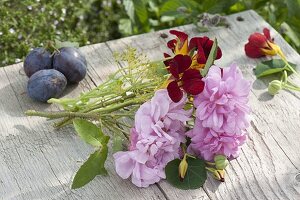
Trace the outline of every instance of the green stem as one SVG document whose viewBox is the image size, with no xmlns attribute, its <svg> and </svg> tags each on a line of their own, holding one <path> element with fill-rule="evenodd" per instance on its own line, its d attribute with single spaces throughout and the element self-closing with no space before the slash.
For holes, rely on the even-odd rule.
<svg viewBox="0 0 300 200">
<path fill-rule="evenodd" d="M 287 63 L 287 66 L 289 69 L 290 70 L 300 78 L 300 74 L 292 67 Z"/>
<path fill-rule="evenodd" d="M 279 55 L 286 65 L 288 69 L 298 76 L 300 79 L 300 74 L 292 67 L 290 65 L 287 60 L 283 54 L 281 55 L 280 53 Z"/>
<path fill-rule="evenodd" d="M 63 128 L 62 127 L 72 123 L 72 119 L 74 118 L 64 118 L 64 119 L 58 122 L 54 123 L 54 125 L 52 125 L 56 128 L 55 129 Z"/>
<path fill-rule="evenodd" d="M 133 105 L 135 105 L 143 103 L 143 101 L 142 100 L 132 99 L 131 100 L 124 102 L 122 102 L 122 103 L 110 106 L 104 108 L 96 109 L 90 112 L 91 113 L 109 113 L 119 110 L 119 109 Z"/>
<path fill-rule="evenodd" d="M 204 167 L 207 168 L 205 169 L 213 173 L 217 170 L 216 169 L 208 167 Z"/>
<path fill-rule="evenodd" d="M 286 81 L 288 82 L 284 82 L 294 87 L 299 88 L 299 86 L 292 82 L 288 80 Z"/>
<path fill-rule="evenodd" d="M 206 161 L 204 162 L 208 165 L 215 166 L 215 163 L 214 162 L 210 162 Z"/>
<path fill-rule="evenodd" d="M 110 113 L 125 107 L 142 103 L 142 101 L 139 101 L 135 99 L 131 99 L 131 100 L 118 104 L 100 109 L 96 110 L 94 110 L 91 112 L 86 113 L 78 112 L 59 111 L 55 112 L 41 112 L 33 110 L 29 110 L 25 112 L 26 115 L 31 116 L 38 116 L 47 118 L 51 119 L 66 118 L 68 118 L 62 121 L 64 123 L 59 123 L 58 126 L 61 126 L 71 118 L 79 117 L 82 118 L 88 118 L 99 119 L 100 115 L 100 113 L 104 112 L 105 113 Z"/>
<path fill-rule="evenodd" d="M 126 96 L 117 98 L 117 97 L 114 99 L 107 102 L 99 102 L 99 104 L 92 107 L 88 107 L 85 109 L 81 111 L 83 112 L 89 112 L 94 110 L 97 109 L 106 107 L 116 103 L 124 101 L 128 99 L 136 97 L 136 94 L 132 93 L 133 94 L 130 94 Z"/>
<path fill-rule="evenodd" d="M 285 84 L 282 86 L 286 89 L 289 89 L 297 91 L 300 91 L 300 88 L 299 87 L 295 87 L 289 84 Z"/>
<path fill-rule="evenodd" d="M 50 112 L 41 112 L 33 110 L 29 110 L 25 112 L 26 115 L 31 116 L 36 116 L 43 117 L 51 119 L 55 119 L 67 117 L 70 118 L 78 117 L 83 118 L 92 118 L 97 119 L 101 116 L 99 114 L 93 113 L 89 113 L 71 112 L 64 111 Z"/>
<path fill-rule="evenodd" d="M 128 140 L 130 136 L 127 132 L 126 132 L 120 128 L 114 126 L 116 125 L 107 121 L 102 121 L 102 122 L 105 126 L 106 128 L 113 132 L 117 132 L 118 133 L 119 131 L 122 135 L 123 136 L 127 138 Z"/>
</svg>

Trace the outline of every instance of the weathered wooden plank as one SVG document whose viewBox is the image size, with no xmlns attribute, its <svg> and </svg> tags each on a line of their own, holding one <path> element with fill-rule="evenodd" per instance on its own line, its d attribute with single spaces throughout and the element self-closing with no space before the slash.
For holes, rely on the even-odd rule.
<svg viewBox="0 0 300 200">
<path fill-rule="evenodd" d="M 299 171 L 300 161 L 299 156 L 300 136 L 299 132 L 300 102 L 299 94 L 284 91 L 272 99 L 266 92 L 266 82 L 255 79 L 251 69 L 259 60 L 245 58 L 243 47 L 249 35 L 255 31 L 260 31 L 264 26 L 272 28 L 253 11 L 249 11 L 238 14 L 229 16 L 230 28 L 219 28 L 206 34 L 199 34 L 194 26 L 189 25 L 177 28 L 188 32 L 190 36 L 201 35 L 216 36 L 223 51 L 223 58 L 216 63 L 225 66 L 234 61 L 238 62 L 246 78 L 254 82 L 251 94 L 250 101 L 253 111 L 251 126 L 249 130 L 249 140 L 244 146 L 240 157 L 236 160 L 232 161 L 227 170 L 228 174 L 226 182 L 221 184 L 211 178 L 206 183 L 203 189 L 184 191 L 173 188 L 164 181 L 147 189 L 139 189 L 135 187 L 128 181 L 124 181 L 115 175 L 112 161 L 107 163 L 111 177 L 98 177 L 89 185 L 79 190 L 71 191 L 69 187 L 73 173 L 81 163 L 76 164 L 77 160 L 83 161 L 92 149 L 78 139 L 70 128 L 53 133 L 48 123 L 44 119 L 23 117 L 22 112 L 27 109 L 34 109 L 56 110 L 56 107 L 33 103 L 27 96 L 23 94 L 26 82 L 26 77 L 15 75 L 22 66 L 14 65 L 0 70 L 0 113 L 1 117 L 0 126 L 0 142 L 1 146 L 0 161 L 0 193 L 4 198 L 23 199 L 43 198 L 60 199 L 93 199 L 97 198 L 104 199 L 150 199 L 270 199 L 300 199 L 300 178 Z M 117 66 L 112 57 L 112 51 L 124 49 L 128 45 L 138 48 L 148 55 L 151 60 L 162 59 L 162 52 L 167 52 L 166 42 L 169 38 L 165 40 L 160 37 L 160 33 L 168 33 L 164 31 L 140 35 L 81 48 L 88 58 L 89 68 L 89 77 L 77 88 L 68 95 L 75 96 L 81 91 L 101 82 Z M 299 56 L 282 38 L 275 30 L 271 29 L 276 41 L 280 45 L 290 61 L 299 64 Z M 237 21 L 236 16 L 242 16 L 244 21 Z"/>
<path fill-rule="evenodd" d="M 111 159 L 106 163 L 110 176 L 104 177 L 99 176 L 86 187 L 76 190 L 70 190 L 71 182 L 75 172 L 93 149 L 78 138 L 75 134 L 73 128 L 66 128 L 59 131 L 54 131 L 50 123 L 40 118 L 24 116 L 23 112 L 29 109 L 48 110 L 57 110 L 56 106 L 39 103 L 32 100 L 25 94 L 26 90 L 27 77 L 19 74 L 19 70 L 22 69 L 22 64 L 19 64 L 0 69 L 0 93 L 2 96 L 0 100 L 1 105 L 0 136 L 1 151 L 0 156 L 0 199 L 92 199 L 165 199 L 162 192 L 155 185 L 146 190 L 141 190 L 129 183 L 118 178 L 114 170 L 113 164 Z M 111 53 L 105 49 L 106 44 L 99 44 L 82 48 L 82 49 L 88 60 L 89 69 L 87 78 L 77 86 L 73 86 L 68 89 L 66 97 L 78 96 L 80 92 L 88 90 L 105 79 L 108 73 L 116 70 L 117 65 L 114 61 Z M 97 74 L 93 68 L 97 66 Z"/>
<path fill-rule="evenodd" d="M 241 13 L 232 15 L 227 18 L 230 24 L 230 28 L 218 28 L 204 34 L 199 34 L 194 26 L 191 25 L 175 28 L 187 32 L 190 36 L 207 35 L 210 37 L 217 37 L 220 45 L 223 51 L 223 57 L 216 63 L 222 66 L 226 66 L 234 61 L 239 64 L 246 78 L 253 81 L 253 87 L 251 92 L 250 101 L 253 111 L 251 126 L 249 129 L 249 139 L 247 143 L 244 147 L 239 158 L 231 162 L 230 166 L 227 170 L 228 174 L 226 182 L 221 184 L 211 178 L 207 182 L 203 188 L 205 193 L 200 189 L 193 191 L 182 191 L 171 187 L 164 181 L 159 184 L 166 194 L 169 199 L 205 199 L 207 194 L 212 199 L 300 199 L 299 175 L 300 157 L 298 152 L 300 144 L 300 136 L 299 132 L 300 124 L 299 118 L 300 108 L 299 94 L 283 91 L 273 99 L 266 91 L 267 85 L 265 81 L 257 80 L 253 74 L 252 69 L 260 60 L 247 58 L 244 53 L 244 46 L 250 34 L 256 31 L 261 31 L 265 27 L 270 28 L 273 35 L 275 35 L 275 41 L 280 45 L 290 61 L 295 63 L 299 66 L 300 57 L 283 39 L 278 33 L 259 16 L 253 10 Z M 162 52 L 168 52 L 165 46 L 166 42 L 169 38 L 163 40 L 160 36 L 161 33 L 169 33 L 165 30 L 154 33 L 135 36 L 114 41 L 106 42 L 113 51 L 122 49 L 129 45 L 136 47 L 148 55 L 153 60 L 162 59 Z M 240 21 L 236 20 L 237 16 L 243 17 L 244 21 Z"/>
</svg>

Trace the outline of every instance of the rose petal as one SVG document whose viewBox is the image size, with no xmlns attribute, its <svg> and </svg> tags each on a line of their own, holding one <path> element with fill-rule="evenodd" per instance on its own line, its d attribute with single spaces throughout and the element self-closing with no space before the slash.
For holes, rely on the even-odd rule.
<svg viewBox="0 0 300 200">
<path fill-rule="evenodd" d="M 114 154 L 113 155 L 115 162 L 116 171 L 119 176 L 124 179 L 126 179 L 131 175 L 136 163 L 131 157 L 132 156 L 130 155 L 135 153 L 135 151 L 132 152 L 128 151 L 126 152 L 118 152 Z"/>
</svg>

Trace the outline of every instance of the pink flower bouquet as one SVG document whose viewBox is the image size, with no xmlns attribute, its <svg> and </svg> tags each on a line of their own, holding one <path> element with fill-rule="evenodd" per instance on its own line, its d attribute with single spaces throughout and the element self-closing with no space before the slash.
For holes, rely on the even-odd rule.
<svg viewBox="0 0 300 200">
<path fill-rule="evenodd" d="M 240 70 L 235 63 L 227 67 L 214 66 L 214 61 L 222 57 L 222 50 L 217 44 L 217 40 L 212 40 L 207 37 L 195 37 L 188 40 L 188 34 L 173 30 L 169 32 L 177 37 L 167 42 L 170 52 L 164 54 L 165 60 L 158 62 L 151 62 L 131 48 L 125 53 L 118 54 L 116 59 L 128 62 L 128 67 L 123 68 L 111 75 L 109 80 L 100 85 L 96 88 L 74 99 L 51 99 L 47 102 L 61 105 L 65 111 L 51 112 L 26 111 L 28 115 L 45 117 L 61 120 L 54 124 L 59 128 L 70 123 L 74 125 L 76 131 L 83 140 L 94 147 L 95 151 L 82 166 L 75 175 L 72 188 L 82 187 L 98 175 L 107 173 L 105 166 L 105 161 L 108 157 L 109 141 L 113 142 L 114 160 L 116 173 L 123 179 L 130 179 L 133 184 L 139 187 L 147 187 L 165 178 L 173 186 L 184 189 L 196 189 L 203 185 L 207 177 L 207 171 L 212 173 L 213 177 L 220 181 L 225 181 L 225 169 L 229 161 L 238 157 L 240 149 L 247 139 L 247 131 L 250 109 L 248 102 L 251 83 L 244 79 Z M 125 150 L 122 144 L 125 140 L 126 146 Z M 132 119 L 130 124 L 127 119 Z"/>
<path fill-rule="evenodd" d="M 176 31 L 176 35 L 180 38 L 176 40 L 171 40 L 175 56 L 169 60 L 165 64 L 171 75 L 168 79 L 169 85 L 175 80 L 182 88 L 179 87 L 172 90 L 171 88 L 157 90 L 152 98 L 148 101 L 141 105 L 135 115 L 135 126 L 131 130 L 129 151 L 121 151 L 114 154 L 116 170 L 117 174 L 124 179 L 131 177 L 132 183 L 139 187 L 146 187 L 161 180 L 166 178 L 165 168 L 169 162 L 175 159 L 181 159 L 180 163 L 186 163 L 187 169 L 182 170 L 185 166 L 179 164 L 178 169 L 178 180 L 184 179 L 188 166 L 187 158 L 184 154 L 195 159 L 195 157 L 211 162 L 218 158 L 223 159 L 223 164 L 229 159 L 233 159 L 238 157 L 240 148 L 247 138 L 247 133 L 246 129 L 249 125 L 248 117 L 250 112 L 250 108 L 247 104 L 250 90 L 250 82 L 244 79 L 242 74 L 237 65 L 233 64 L 227 68 L 223 68 L 213 65 L 210 67 L 206 76 L 202 76 L 201 71 L 204 67 L 193 68 L 192 61 L 185 60 L 193 60 L 197 63 L 201 55 L 199 51 L 206 49 L 210 52 L 213 45 L 207 37 L 206 43 L 196 43 L 197 53 L 181 56 L 184 52 L 183 48 L 188 44 L 187 37 L 184 33 Z M 189 80 L 189 85 L 185 87 L 186 81 L 183 80 L 189 70 L 194 70 L 197 76 L 192 76 Z M 202 87 L 195 95 L 191 94 L 186 88 L 195 88 L 196 91 L 198 87 Z M 209 167 L 210 171 L 224 170 L 226 166 L 220 169 L 220 162 L 216 169 Z M 194 127 L 187 127 L 189 121 L 194 123 Z M 192 38 L 191 41 L 197 40 L 201 41 L 204 38 Z M 188 104 L 192 105 L 192 108 L 185 109 Z M 176 65 L 176 70 L 172 69 Z M 197 66 L 202 65 L 198 62 Z M 177 92 L 179 95 L 172 94 Z M 203 48 L 208 45 L 209 48 Z M 189 101 L 188 98 L 193 99 Z"/>
</svg>

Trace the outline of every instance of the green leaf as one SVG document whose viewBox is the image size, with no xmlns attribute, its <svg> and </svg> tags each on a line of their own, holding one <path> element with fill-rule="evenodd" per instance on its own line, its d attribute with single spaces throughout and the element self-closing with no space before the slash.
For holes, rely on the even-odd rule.
<svg viewBox="0 0 300 200">
<path fill-rule="evenodd" d="M 144 1 L 142 0 L 131 0 L 133 1 L 135 13 L 142 25 L 143 24 L 147 24 L 148 20 L 148 12 Z"/>
<path fill-rule="evenodd" d="M 300 12 L 299 14 L 300 8 L 300 1 L 298 0 L 284 0 L 285 4 L 286 3 L 288 10 L 288 14 L 291 18 L 291 16 L 295 16 L 300 17 Z"/>
<path fill-rule="evenodd" d="M 203 10 L 206 10 L 204 11 L 212 14 L 215 13 L 224 13 L 229 10 L 230 7 L 234 5 L 234 4 L 238 2 L 238 0 L 204 0 L 206 1 L 202 2 Z"/>
<path fill-rule="evenodd" d="M 105 146 L 102 146 L 101 150 L 96 150 L 94 153 L 90 155 L 88 159 L 80 168 L 77 172 L 73 180 L 73 182 L 71 188 L 74 189 L 79 188 L 85 185 L 95 178 L 95 176 L 102 174 L 104 175 L 108 173 L 107 172 L 104 166 L 105 161 L 107 157 L 108 150 L 107 145 L 103 145 Z"/>
<path fill-rule="evenodd" d="M 79 43 L 75 42 L 65 41 L 63 42 L 56 39 L 55 40 L 55 46 L 58 50 L 59 49 L 63 47 L 70 47 L 79 48 Z"/>
<path fill-rule="evenodd" d="M 116 134 L 113 138 L 113 152 L 115 152 L 122 151 L 123 149 L 123 141 L 121 137 L 117 135 Z"/>
<path fill-rule="evenodd" d="M 168 72 L 165 65 L 164 65 L 163 61 L 159 60 L 160 61 L 155 61 L 151 62 L 152 67 L 155 69 L 156 69 L 156 73 L 159 75 L 167 75 L 168 73 Z"/>
<path fill-rule="evenodd" d="M 286 67 L 284 61 L 280 59 L 271 59 L 273 60 L 264 61 L 258 64 L 254 70 L 254 72 L 257 78 L 258 78 L 281 72 L 284 70 L 290 71 L 289 68 Z M 289 63 L 294 69 L 296 66 L 295 64 L 291 63 Z"/>
<path fill-rule="evenodd" d="M 165 22 L 170 22 L 175 20 L 176 18 L 177 17 L 169 16 L 162 16 L 160 20 L 160 21 L 164 23 Z"/>
<path fill-rule="evenodd" d="M 73 122 L 74 127 L 79 136 L 87 143 L 92 145 L 93 146 L 97 147 L 102 146 L 102 141 L 104 138 L 104 142 L 108 136 L 104 136 L 104 135 L 100 128 L 98 127 L 94 124 L 86 120 L 82 119 L 74 119 Z"/>
<path fill-rule="evenodd" d="M 297 35 L 295 31 L 285 22 L 284 21 L 281 25 L 281 29 L 285 31 L 284 32 L 293 42 L 297 47 L 300 47 L 300 40 Z"/>
<path fill-rule="evenodd" d="M 186 1 L 178 0 L 168 0 L 162 5 L 160 11 L 161 15 L 168 16 L 173 16 L 180 13 L 176 10 L 180 7 L 184 7 L 188 9 L 186 10 L 193 11 L 199 10 L 199 5 L 196 1 L 192 0 L 184 0 Z"/>
<path fill-rule="evenodd" d="M 215 39 L 210 52 L 206 63 L 205 66 L 201 71 L 201 74 L 204 78 L 208 72 L 209 68 L 213 65 L 214 61 L 215 60 L 217 55 L 217 51 L 218 43 L 216 37 Z"/>
<path fill-rule="evenodd" d="M 132 21 L 129 19 L 120 19 L 118 27 L 120 32 L 121 32 L 125 35 L 131 35 L 133 33 L 132 30 Z"/>
<path fill-rule="evenodd" d="M 125 9 L 128 16 L 132 22 L 135 22 L 135 17 L 134 4 L 132 0 L 124 0 L 123 3 Z"/>
<path fill-rule="evenodd" d="M 175 187 L 181 189 L 186 189 L 184 190 L 191 189 L 196 189 L 201 187 L 204 183 L 207 178 L 207 173 L 205 167 L 205 163 L 203 160 L 196 158 L 197 159 L 191 158 L 187 158 L 188 166 L 187 172 L 183 180 L 181 181 L 179 177 L 179 173 L 178 168 L 181 161 L 180 159 L 176 159 L 168 163 L 165 169 L 166 174 L 166 178 L 169 183 Z"/>
</svg>

